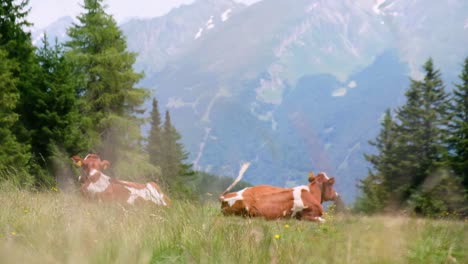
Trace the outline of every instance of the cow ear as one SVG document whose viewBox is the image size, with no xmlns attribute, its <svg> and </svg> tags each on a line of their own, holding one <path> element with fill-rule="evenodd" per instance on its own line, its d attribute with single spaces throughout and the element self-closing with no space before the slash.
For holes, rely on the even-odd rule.
<svg viewBox="0 0 468 264">
<path fill-rule="evenodd" d="M 311 183 L 315 181 L 314 173 L 313 172 L 309 172 L 308 175 L 308 181 Z"/>
<path fill-rule="evenodd" d="M 105 170 L 110 166 L 110 162 L 106 160 L 104 160 L 101 162 L 103 169 L 104 170 Z"/>
<path fill-rule="evenodd" d="M 330 184 L 334 184 L 335 182 L 335 178 L 333 177 L 329 179 L 328 182 Z"/>
<path fill-rule="evenodd" d="M 74 155 L 76 156 L 72 156 L 71 158 L 73 162 L 76 167 L 80 167 L 82 166 L 82 162 L 81 157 Z"/>
</svg>

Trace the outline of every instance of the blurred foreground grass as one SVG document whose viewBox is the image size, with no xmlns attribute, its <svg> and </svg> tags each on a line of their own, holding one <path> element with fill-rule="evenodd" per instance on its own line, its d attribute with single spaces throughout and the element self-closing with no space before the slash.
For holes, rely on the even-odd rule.
<svg viewBox="0 0 468 264">
<path fill-rule="evenodd" d="M 271 221 L 222 216 L 218 204 L 203 205 L 175 201 L 171 208 L 142 207 L 124 208 L 118 205 L 86 202 L 78 196 L 63 194 L 59 192 L 41 193 L 1 190 L 0 195 L 0 263 L 468 263 L 468 222 L 459 221 L 437 220 L 382 216 L 371 217 L 326 215 L 328 222 L 321 225 L 293 220 Z"/>
</svg>

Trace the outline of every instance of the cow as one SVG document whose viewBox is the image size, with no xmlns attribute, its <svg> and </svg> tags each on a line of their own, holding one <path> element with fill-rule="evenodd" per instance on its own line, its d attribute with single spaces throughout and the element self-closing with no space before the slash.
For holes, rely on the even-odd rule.
<svg viewBox="0 0 468 264">
<path fill-rule="evenodd" d="M 322 222 L 326 221 L 322 217 L 324 210 L 322 204 L 325 201 L 330 201 L 338 199 L 339 195 L 333 188 L 335 178 L 329 178 L 323 171 L 314 177 L 313 173 L 309 173 L 309 184 L 290 188 L 284 188 L 267 185 L 262 185 L 246 188 L 237 192 L 227 193 L 240 179 L 249 165 L 244 165 L 236 181 L 223 192 L 219 198 L 221 203 L 221 207 L 223 215 L 237 215 L 251 217 L 263 217 L 269 220 L 284 218 L 293 218 L 318 222 Z"/>
<path fill-rule="evenodd" d="M 76 166 L 81 168 L 81 174 L 79 177 L 79 181 L 81 185 L 80 191 L 86 199 L 94 199 L 102 201 L 115 201 L 124 204 L 130 204 L 130 205 L 148 202 L 158 205 L 167 206 L 171 204 L 170 199 L 163 193 L 158 185 L 154 182 L 149 182 L 145 184 L 120 180 L 110 177 L 102 172 L 104 170 L 110 165 L 110 162 L 106 160 L 101 160 L 100 156 L 96 154 L 89 154 L 83 159 L 78 156 L 74 156 L 71 158 Z"/>
</svg>

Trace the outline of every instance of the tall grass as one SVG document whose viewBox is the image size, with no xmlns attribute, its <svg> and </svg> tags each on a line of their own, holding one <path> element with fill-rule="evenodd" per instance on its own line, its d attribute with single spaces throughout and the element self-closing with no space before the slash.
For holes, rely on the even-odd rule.
<svg viewBox="0 0 468 264">
<path fill-rule="evenodd" d="M 0 194 L 0 263 L 7 263 L 456 263 L 468 263 L 468 222 L 450 221 L 381 216 L 375 217 L 326 215 L 328 222 L 321 225 L 313 223 L 293 220 L 271 221 L 222 216 L 218 204 L 195 204 L 175 201 L 171 208 L 145 207 L 124 207 L 114 204 L 87 202 L 78 196 L 52 191 L 48 193 L 34 193 L 19 191 L 9 191 L 4 189 Z"/>
</svg>

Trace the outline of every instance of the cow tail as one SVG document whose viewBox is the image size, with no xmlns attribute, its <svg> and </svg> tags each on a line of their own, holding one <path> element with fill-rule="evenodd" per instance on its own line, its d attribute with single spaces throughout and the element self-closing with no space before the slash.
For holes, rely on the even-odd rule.
<svg viewBox="0 0 468 264">
<path fill-rule="evenodd" d="M 250 163 L 248 162 L 242 164 L 238 175 L 237 177 L 231 185 L 220 195 L 220 199 L 222 199 L 223 195 L 230 191 L 242 178 L 244 174 L 250 165 Z"/>
</svg>

